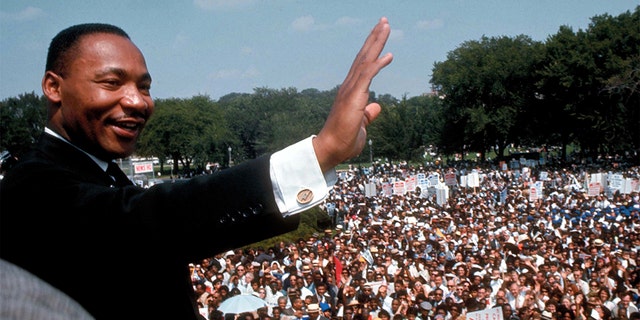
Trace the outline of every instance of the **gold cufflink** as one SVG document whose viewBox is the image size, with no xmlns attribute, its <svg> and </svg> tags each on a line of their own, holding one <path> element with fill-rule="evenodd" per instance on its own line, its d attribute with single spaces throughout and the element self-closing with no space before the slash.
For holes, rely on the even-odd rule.
<svg viewBox="0 0 640 320">
<path fill-rule="evenodd" d="M 306 204 L 312 201 L 314 196 L 313 197 L 313 192 L 309 189 L 304 189 L 299 191 L 296 197 L 297 198 L 297 202 L 301 204 Z"/>
</svg>

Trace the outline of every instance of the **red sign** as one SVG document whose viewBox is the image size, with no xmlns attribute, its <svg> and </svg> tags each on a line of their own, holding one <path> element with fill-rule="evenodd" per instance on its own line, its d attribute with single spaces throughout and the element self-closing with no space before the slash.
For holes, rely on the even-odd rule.
<svg viewBox="0 0 640 320">
<path fill-rule="evenodd" d="M 153 172 L 153 162 L 142 162 L 134 164 L 134 171 L 136 174 L 141 173 Z"/>
</svg>

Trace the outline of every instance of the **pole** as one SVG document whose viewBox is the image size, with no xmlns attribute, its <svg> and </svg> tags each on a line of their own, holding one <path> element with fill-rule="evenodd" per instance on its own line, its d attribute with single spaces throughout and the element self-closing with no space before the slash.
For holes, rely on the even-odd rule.
<svg viewBox="0 0 640 320">
<path fill-rule="evenodd" d="M 372 145 L 372 141 L 370 138 L 368 142 L 369 143 L 370 155 L 370 162 L 372 166 L 373 164 L 373 158 Z"/>
</svg>

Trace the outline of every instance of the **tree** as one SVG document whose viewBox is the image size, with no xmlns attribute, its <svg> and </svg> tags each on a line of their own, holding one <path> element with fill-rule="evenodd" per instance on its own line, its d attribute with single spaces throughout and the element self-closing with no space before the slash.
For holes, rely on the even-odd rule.
<svg viewBox="0 0 640 320">
<path fill-rule="evenodd" d="M 628 11 L 615 17 L 606 14 L 593 17 L 586 33 L 589 45 L 590 53 L 596 67 L 595 85 L 598 90 L 597 100 L 600 104 L 591 112 L 593 128 L 600 134 L 596 144 L 590 147 L 605 152 L 614 152 L 620 150 L 638 149 L 640 146 L 640 94 L 640 7 L 638 5 L 633 13 Z"/>
<path fill-rule="evenodd" d="M 19 157 L 26 152 L 43 132 L 46 121 L 46 100 L 33 92 L 19 95 L 17 98 L 8 98 L 0 102 L 0 141 L 0 149 L 8 151 L 15 157 Z"/>
<path fill-rule="evenodd" d="M 439 115 L 437 98 L 433 96 L 419 96 L 408 99 L 405 95 L 400 101 L 388 95 L 382 95 L 376 100 L 382 107 L 382 111 L 379 117 L 368 129 L 368 135 L 375 147 L 376 157 L 384 157 L 396 160 L 401 160 L 423 161 L 424 149 L 429 145 L 434 145 L 439 138 L 435 136 L 441 128 L 438 122 Z"/>
<path fill-rule="evenodd" d="M 232 140 L 231 135 L 222 113 L 216 104 L 207 96 L 200 95 L 189 99 L 179 99 L 175 98 L 156 101 L 156 106 L 154 115 L 149 121 L 138 142 L 138 155 L 147 156 L 158 156 L 162 164 L 167 159 L 173 159 L 173 172 L 179 172 L 179 163 L 186 171 L 190 170 L 193 162 L 203 167 L 206 162 L 223 162 L 226 157 L 226 145 Z"/>
<path fill-rule="evenodd" d="M 543 44 L 531 40 L 528 36 L 521 35 L 513 38 L 505 37 L 484 37 L 479 41 L 467 41 L 448 55 L 446 61 L 434 64 L 432 82 L 443 97 L 445 121 L 443 128 L 442 142 L 450 152 L 456 149 L 460 152 L 475 151 L 480 153 L 483 160 L 486 151 L 493 146 L 497 146 L 498 156 L 502 155 L 507 145 L 524 137 L 521 133 L 528 124 L 527 114 L 534 104 L 535 90 L 532 68 L 541 57 Z"/>
<path fill-rule="evenodd" d="M 255 88 L 253 94 L 233 94 L 222 97 L 219 102 L 232 131 L 238 140 L 238 160 L 254 158 L 268 152 L 274 152 L 300 139 L 317 133 L 320 129 L 329 112 L 335 91 L 326 91 L 322 92 L 315 89 L 309 89 L 299 92 L 294 88 L 279 89 Z"/>
<path fill-rule="evenodd" d="M 640 63 L 640 17 L 638 6 L 634 13 L 626 12 L 615 18 L 608 15 L 594 16 L 588 29 L 575 32 L 566 26 L 561 26 L 559 32 L 548 39 L 545 46 L 546 54 L 538 72 L 539 78 L 538 86 L 544 102 L 540 111 L 542 115 L 555 122 L 550 128 L 552 143 L 562 144 L 562 158 L 566 159 L 566 146 L 576 140 L 584 152 L 613 152 L 617 150 L 638 148 L 640 132 L 637 125 L 640 121 L 639 111 Z"/>
<path fill-rule="evenodd" d="M 253 94 L 237 93 L 222 96 L 218 102 L 230 129 L 233 134 L 234 138 L 227 147 L 232 147 L 237 159 L 246 158 L 254 158 L 258 156 L 256 148 L 255 142 L 259 133 L 260 124 L 262 115 L 256 111 L 256 107 L 253 102 Z"/>
</svg>

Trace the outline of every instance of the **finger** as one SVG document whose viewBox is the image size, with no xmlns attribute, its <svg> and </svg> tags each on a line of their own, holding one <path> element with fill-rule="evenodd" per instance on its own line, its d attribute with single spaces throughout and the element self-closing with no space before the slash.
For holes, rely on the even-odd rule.
<svg viewBox="0 0 640 320">
<path fill-rule="evenodd" d="M 385 45 L 390 33 L 390 27 L 388 21 L 385 17 L 382 17 L 376 26 L 374 27 L 356 56 L 347 75 L 345 82 L 350 81 L 352 77 L 357 76 L 359 72 L 355 70 L 368 62 L 377 60 Z"/>
<path fill-rule="evenodd" d="M 364 116 L 365 114 L 365 121 L 364 125 L 367 126 L 371 123 L 377 118 L 381 111 L 381 106 L 377 103 L 371 103 L 365 107 Z"/>
</svg>

